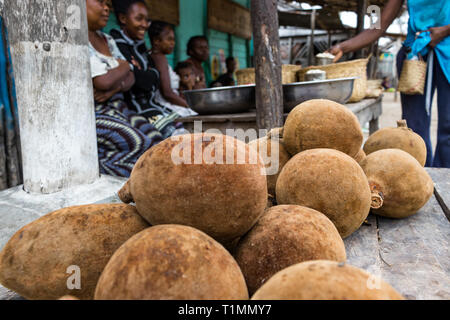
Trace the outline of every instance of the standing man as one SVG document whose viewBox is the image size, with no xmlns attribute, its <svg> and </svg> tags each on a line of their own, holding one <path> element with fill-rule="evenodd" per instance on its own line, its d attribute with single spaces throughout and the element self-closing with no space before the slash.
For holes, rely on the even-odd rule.
<svg viewBox="0 0 450 320">
<path fill-rule="evenodd" d="M 450 39 L 450 0 L 408 0 L 407 5 L 410 18 L 407 38 L 402 48 L 398 54 L 397 61 L 398 72 L 400 76 L 404 61 L 420 54 L 429 64 L 427 79 L 431 79 L 431 83 L 426 82 L 425 87 L 431 85 L 431 101 L 435 90 L 437 89 L 438 99 L 438 141 L 434 156 L 430 138 L 431 110 L 427 108 L 427 95 L 401 95 L 402 107 L 402 118 L 407 120 L 408 126 L 423 138 L 427 146 L 427 167 L 441 167 L 450 168 Z M 336 56 L 336 62 L 346 53 L 356 51 L 369 45 L 380 38 L 397 16 L 405 0 L 389 0 L 383 9 L 381 17 L 381 29 L 374 29 L 366 30 L 357 36 L 331 48 L 330 52 Z"/>
<path fill-rule="evenodd" d="M 187 46 L 187 54 L 191 57 L 185 61 L 192 64 L 194 73 L 196 78 L 194 89 L 202 89 L 207 88 L 208 83 L 208 79 L 205 75 L 205 71 L 202 64 L 209 60 L 209 46 L 207 38 L 204 36 L 195 36 L 189 39 Z"/>
</svg>

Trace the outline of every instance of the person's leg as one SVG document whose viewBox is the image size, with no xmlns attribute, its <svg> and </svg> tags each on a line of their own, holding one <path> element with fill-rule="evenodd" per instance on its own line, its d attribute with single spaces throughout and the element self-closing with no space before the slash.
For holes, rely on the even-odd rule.
<svg viewBox="0 0 450 320">
<path fill-rule="evenodd" d="M 433 167 L 439 167 L 450 168 L 450 84 L 441 67 L 437 58 L 435 59 L 435 72 L 438 94 L 438 130 L 437 145 L 433 163 Z"/>
<path fill-rule="evenodd" d="M 128 122 L 130 123 L 132 127 L 138 130 L 148 137 L 151 142 L 150 147 L 159 143 L 165 139 L 161 131 L 152 123 L 145 117 L 136 113 L 135 111 L 131 110 L 124 104 L 120 107 L 122 114 L 126 117 Z"/>
<path fill-rule="evenodd" d="M 126 117 L 121 111 L 121 105 L 120 101 L 116 101 L 107 105 L 103 105 L 96 106 L 96 119 L 97 139 L 100 170 L 101 173 L 119 176 L 129 177 L 130 174 L 136 162 L 141 155 L 154 144 L 154 141 L 143 132 L 133 127 Z"/>
<path fill-rule="evenodd" d="M 430 133 L 431 115 L 427 115 L 426 108 L 426 94 L 422 95 L 409 95 L 401 94 L 402 114 L 402 119 L 406 119 L 408 127 L 423 138 L 427 147 L 427 158 L 425 166 L 427 167 L 431 167 L 433 163 L 433 150 L 430 137 Z M 403 66 L 403 63 L 406 58 L 406 51 L 403 47 L 399 53 L 397 59 L 397 65 L 399 77 Z M 432 92 L 434 93 L 436 75 L 433 76 L 433 88 Z"/>
</svg>

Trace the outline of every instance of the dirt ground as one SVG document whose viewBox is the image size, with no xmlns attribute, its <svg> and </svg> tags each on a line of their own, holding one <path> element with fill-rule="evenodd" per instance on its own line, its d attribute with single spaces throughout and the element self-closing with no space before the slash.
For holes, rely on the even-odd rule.
<svg viewBox="0 0 450 320">
<path fill-rule="evenodd" d="M 396 127 L 396 121 L 401 119 L 402 112 L 401 111 L 400 94 L 397 94 L 397 100 L 395 100 L 395 93 L 385 92 L 383 100 L 383 112 L 379 120 L 379 124 L 380 128 L 391 127 Z M 437 138 L 437 104 L 436 93 L 435 98 L 433 102 L 432 111 L 431 136 L 432 144 L 435 149 Z M 368 124 L 363 130 L 366 138 L 368 135 Z"/>
</svg>

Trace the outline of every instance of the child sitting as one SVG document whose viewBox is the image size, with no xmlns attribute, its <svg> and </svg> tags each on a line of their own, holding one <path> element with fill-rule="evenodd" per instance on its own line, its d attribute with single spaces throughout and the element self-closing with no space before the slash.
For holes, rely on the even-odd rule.
<svg viewBox="0 0 450 320">
<path fill-rule="evenodd" d="M 193 67 L 190 63 L 186 62 L 179 62 L 175 68 L 175 72 L 179 75 L 180 79 L 180 85 L 179 90 L 180 94 L 184 99 L 183 91 L 189 90 L 193 90 L 194 87 L 196 82 L 196 77 L 194 72 Z"/>
</svg>

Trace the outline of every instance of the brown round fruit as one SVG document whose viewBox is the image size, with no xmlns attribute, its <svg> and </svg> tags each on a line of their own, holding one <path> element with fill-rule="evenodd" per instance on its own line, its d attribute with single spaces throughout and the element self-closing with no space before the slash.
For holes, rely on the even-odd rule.
<svg viewBox="0 0 450 320">
<path fill-rule="evenodd" d="M 299 105 L 290 112 L 285 123 L 283 133 L 283 141 L 288 152 L 293 155 L 306 150 L 320 148 L 329 148 L 338 150 L 354 157 L 362 146 L 363 136 L 362 130 L 357 118 L 349 109 L 342 105 L 329 100 L 315 99 L 317 100 L 310 100 Z"/>
<path fill-rule="evenodd" d="M 386 282 L 360 269 L 344 263 L 322 260 L 317 260 L 300 263 L 289 267 L 277 273 L 264 284 L 253 296 L 251 300 L 404 300 L 404 297 L 400 294 Z"/>
<path fill-rule="evenodd" d="M 250 294 L 254 293 L 261 285 L 276 273 L 287 267 L 305 261 L 326 259 L 345 263 L 346 255 L 344 243 L 333 223 L 324 214 L 312 209 L 294 205 L 280 205 L 269 209 L 252 229 L 239 243 L 235 255 L 237 261 L 244 275 Z"/>
<path fill-rule="evenodd" d="M 278 178 L 279 174 L 284 166 L 288 161 L 290 157 L 289 153 L 287 152 L 279 135 L 274 135 L 276 136 L 265 137 L 258 139 L 249 142 L 249 146 L 256 148 L 264 163 L 266 168 L 267 174 L 267 181 L 268 193 L 274 197 L 276 190 L 276 182 Z"/>
<path fill-rule="evenodd" d="M 354 158 L 356 162 L 360 163 L 359 164 L 365 159 L 366 155 L 363 149 L 360 149 L 359 151 Z"/>
<path fill-rule="evenodd" d="M 402 120 L 397 122 L 398 128 L 384 128 L 377 131 L 369 137 L 364 146 L 364 150 L 367 155 L 379 150 L 386 149 L 400 149 L 410 154 L 423 166 L 425 165 L 427 156 L 427 150 L 426 145 L 422 137 L 415 133 L 410 129 L 407 126 L 406 120 Z"/>
<path fill-rule="evenodd" d="M 70 207 L 54 211 L 23 227 L 8 242 L 0 253 L 0 283 L 27 299 L 35 300 L 55 300 L 66 295 L 71 295 L 81 299 L 92 299 L 97 282 L 103 269 L 114 252 L 127 240 L 137 233 L 149 227 L 146 221 L 140 217 L 134 206 L 122 204 L 101 204 Z M 76 289 L 78 274 L 80 278 L 80 289 Z M 74 286 L 73 290 L 68 289 L 68 283 Z"/>
<path fill-rule="evenodd" d="M 432 196 L 434 189 L 433 181 L 426 171 L 416 159 L 408 153 L 399 149 L 384 149 L 369 154 L 361 164 L 362 167 L 368 179 L 372 191 L 377 192 L 383 197 L 383 205 L 378 209 L 372 209 L 372 213 L 392 218 L 404 218 L 413 215 L 425 205 Z"/>
<path fill-rule="evenodd" d="M 315 149 L 302 152 L 293 157 L 284 167 L 277 181 L 276 191 L 278 204 L 294 204 L 314 209 L 324 214 L 334 223 L 340 234 L 344 238 L 357 230 L 368 216 L 372 202 L 370 188 L 366 177 L 362 169 L 354 159 L 339 151 L 331 149 Z"/>
<path fill-rule="evenodd" d="M 222 300 L 248 299 L 248 293 L 244 278 L 236 262 L 223 246 L 204 233 L 191 227 L 176 225 L 159 225 L 145 230 L 131 238 L 116 251 L 105 268 L 99 280 L 95 294 L 95 299 L 100 300 Z"/>
<path fill-rule="evenodd" d="M 138 160 L 127 183 L 118 194 L 124 202 L 134 201 L 140 214 L 153 225 L 166 224 L 177 224 L 191 226 L 203 231 L 217 240 L 225 243 L 243 235 L 255 224 L 266 208 L 268 195 L 264 164 L 256 151 L 243 142 L 232 137 L 218 134 L 194 134 L 179 136 L 167 139 L 149 150 Z"/>
<path fill-rule="evenodd" d="M 65 296 L 64 296 L 58 299 L 59 300 L 79 300 L 79 299 L 73 296 L 67 295 Z"/>
</svg>

